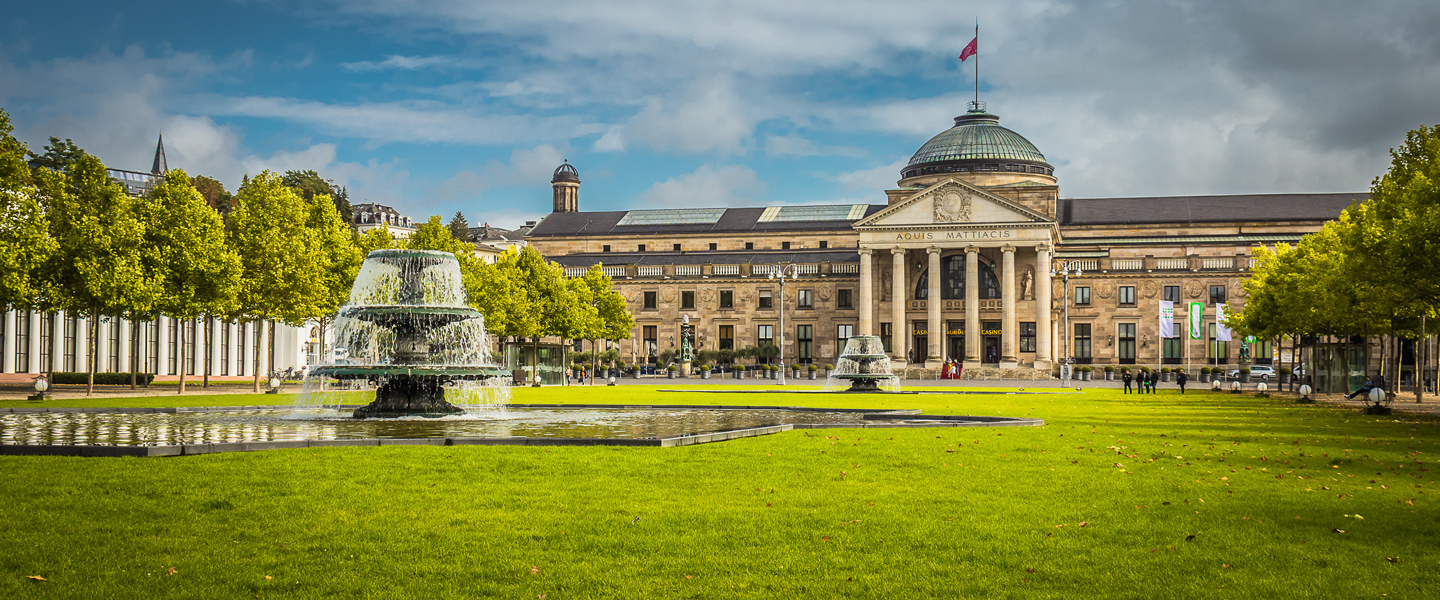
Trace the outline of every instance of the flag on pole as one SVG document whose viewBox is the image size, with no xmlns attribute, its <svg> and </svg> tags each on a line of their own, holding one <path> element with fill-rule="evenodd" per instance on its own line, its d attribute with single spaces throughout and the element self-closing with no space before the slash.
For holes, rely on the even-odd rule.
<svg viewBox="0 0 1440 600">
<path fill-rule="evenodd" d="M 1172 338 L 1179 337 L 1174 330 L 1174 307 L 1172 301 L 1159 301 L 1159 330 L 1161 338 Z"/>
<path fill-rule="evenodd" d="M 1188 306 L 1188 320 L 1190 332 L 1190 339 L 1194 340 L 1203 339 L 1203 334 L 1202 330 L 1204 306 L 1202 302 L 1190 302 Z"/>
<path fill-rule="evenodd" d="M 1232 341 L 1232 333 L 1229 327 L 1225 326 L 1223 322 L 1226 316 L 1225 304 L 1216 303 L 1216 341 Z"/>
<path fill-rule="evenodd" d="M 978 50 L 978 35 L 961 51 L 959 58 L 962 62 L 962 63 L 970 57 L 976 55 Z"/>
</svg>

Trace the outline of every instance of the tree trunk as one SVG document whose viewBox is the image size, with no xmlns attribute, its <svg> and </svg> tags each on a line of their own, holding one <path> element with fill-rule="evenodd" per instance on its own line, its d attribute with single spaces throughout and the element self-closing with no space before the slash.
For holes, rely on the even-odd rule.
<svg viewBox="0 0 1440 600">
<path fill-rule="evenodd" d="M 1426 315 L 1422 313 L 1420 324 L 1420 337 L 1417 341 L 1414 360 L 1415 364 L 1415 399 L 1417 404 L 1421 404 L 1423 400 L 1424 380 L 1424 368 L 1425 360 L 1422 356 L 1428 348 L 1426 332 Z"/>
<path fill-rule="evenodd" d="M 213 352 L 210 351 L 210 347 L 213 347 L 214 323 L 213 317 L 207 315 L 205 320 L 206 326 L 205 334 L 206 348 L 203 349 L 205 354 L 203 382 L 202 387 L 208 389 L 209 383 L 209 378 L 212 368 L 212 360 Z"/>
<path fill-rule="evenodd" d="M 177 394 L 181 394 L 185 393 L 186 383 L 187 359 L 185 346 L 187 323 L 183 321 L 177 325 L 178 336 L 177 351 L 179 354 L 177 362 L 179 374 L 179 382 Z"/>
<path fill-rule="evenodd" d="M 131 376 L 130 387 L 133 391 L 137 386 L 137 379 L 138 363 L 140 362 L 139 351 L 139 334 L 135 319 L 132 318 L 130 346 L 132 351 L 131 354 L 130 366 Z"/>
<path fill-rule="evenodd" d="M 89 325 L 90 333 L 87 345 L 88 350 L 87 363 L 88 369 L 86 394 L 88 398 L 93 396 L 94 386 L 94 377 L 98 364 L 98 325 L 100 317 L 99 312 L 100 308 L 98 302 L 92 304 L 90 324 Z"/>
<path fill-rule="evenodd" d="M 253 338 L 262 335 L 264 331 L 263 320 L 258 320 L 249 324 L 255 326 L 251 337 L 253 345 L 253 392 L 260 393 L 260 382 L 262 347 L 258 340 L 253 340 Z"/>
<path fill-rule="evenodd" d="M 532 343 L 533 352 L 532 363 L 532 386 L 540 386 L 540 373 L 538 367 L 538 345 L 539 337 L 534 337 Z"/>
<path fill-rule="evenodd" d="M 275 331 L 276 327 L 275 320 L 271 319 L 269 322 L 268 349 L 268 366 L 272 374 L 278 370 L 275 365 Z"/>
<path fill-rule="evenodd" d="M 316 358 L 317 364 L 311 366 L 312 369 L 320 364 L 324 364 L 325 360 L 326 352 L 325 338 L 328 327 L 329 321 L 328 317 L 322 317 L 319 321 L 319 339 L 318 337 L 319 350 Z"/>
</svg>

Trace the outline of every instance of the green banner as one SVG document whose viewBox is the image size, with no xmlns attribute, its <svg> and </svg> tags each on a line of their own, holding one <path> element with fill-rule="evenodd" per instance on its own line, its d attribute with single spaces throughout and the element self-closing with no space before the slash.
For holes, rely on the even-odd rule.
<svg viewBox="0 0 1440 600">
<path fill-rule="evenodd" d="M 1188 320 L 1190 332 L 1190 339 L 1198 340 L 1203 338 L 1203 321 L 1204 303 L 1198 302 L 1189 302 L 1188 313 Z"/>
</svg>

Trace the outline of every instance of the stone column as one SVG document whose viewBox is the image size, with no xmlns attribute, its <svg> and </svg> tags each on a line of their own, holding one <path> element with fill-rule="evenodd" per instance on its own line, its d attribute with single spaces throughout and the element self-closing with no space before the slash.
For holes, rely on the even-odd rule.
<svg viewBox="0 0 1440 600">
<path fill-rule="evenodd" d="M 926 363 L 927 368 L 940 368 L 942 337 L 944 330 L 941 320 L 941 309 L 942 305 L 941 290 L 941 282 L 943 275 L 940 271 L 940 257 L 941 251 L 938 247 L 932 246 L 927 249 L 928 258 L 927 329 L 928 352 Z"/>
<path fill-rule="evenodd" d="M 131 333 L 134 326 L 129 320 L 120 320 L 118 324 L 120 329 L 119 366 L 120 372 L 129 372 L 132 358 L 131 353 Z"/>
<path fill-rule="evenodd" d="M 1005 368 L 1017 368 L 1019 363 L 1018 354 L 1018 329 L 1017 304 L 1021 291 L 1017 285 L 1017 275 L 1015 261 L 1016 248 L 1007 244 L 1002 250 L 1002 261 L 1004 272 L 1002 276 L 1002 333 L 1001 366 Z"/>
<path fill-rule="evenodd" d="M 68 315 L 62 311 L 57 311 L 54 315 L 51 322 L 51 358 L 53 371 L 63 371 L 64 363 L 63 358 L 64 322 Z"/>
<path fill-rule="evenodd" d="M 29 335 L 27 352 L 29 365 L 28 373 L 36 374 L 40 373 L 40 312 L 32 310 L 29 315 Z"/>
<path fill-rule="evenodd" d="M 873 323 L 874 312 L 873 293 L 873 264 L 872 257 L 873 251 L 869 248 L 859 248 L 860 260 L 860 278 L 858 303 L 859 319 L 858 335 L 875 335 Z"/>
<path fill-rule="evenodd" d="M 907 350 L 909 343 L 909 328 L 906 322 L 905 310 L 906 268 L 905 262 L 906 250 L 902 248 L 893 248 L 892 256 L 892 360 L 903 365 L 907 359 Z"/>
<path fill-rule="evenodd" d="M 90 333 L 88 319 L 82 318 L 76 318 L 76 346 L 75 363 L 78 371 L 82 372 L 88 371 L 90 350 L 88 345 L 89 335 Z"/>
<path fill-rule="evenodd" d="M 1036 316 L 1036 369 L 1048 369 L 1053 362 L 1052 339 L 1052 324 L 1051 291 L 1052 281 L 1049 275 L 1050 263 L 1050 248 L 1043 245 L 1037 248 L 1037 260 L 1035 286 Z"/>
<path fill-rule="evenodd" d="M 979 367 L 981 358 L 981 330 L 979 318 L 979 275 L 978 248 L 970 246 L 965 249 L 966 253 L 966 269 L 965 300 L 966 330 L 965 335 L 966 355 L 964 363 L 965 368 Z"/>
<path fill-rule="evenodd" d="M 7 373 L 13 373 L 15 369 L 15 352 L 16 348 L 15 344 L 16 334 L 16 314 L 14 310 L 4 312 L 4 337 L 0 344 L 0 353 L 3 353 L 3 357 L 0 357 L 0 372 Z"/>
<path fill-rule="evenodd" d="M 166 375 L 173 375 L 169 371 L 169 317 L 163 315 L 158 318 L 157 335 L 157 344 L 156 371 L 155 375 L 159 376 Z"/>
</svg>

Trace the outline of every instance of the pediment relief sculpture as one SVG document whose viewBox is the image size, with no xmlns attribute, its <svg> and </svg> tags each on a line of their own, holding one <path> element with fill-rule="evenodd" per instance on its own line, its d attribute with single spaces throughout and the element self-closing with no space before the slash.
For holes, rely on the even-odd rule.
<svg viewBox="0 0 1440 600">
<path fill-rule="evenodd" d="M 972 201 L 970 196 L 955 190 L 948 190 L 937 194 L 933 200 L 933 218 L 935 223 L 948 223 L 971 222 L 971 215 Z"/>
</svg>

